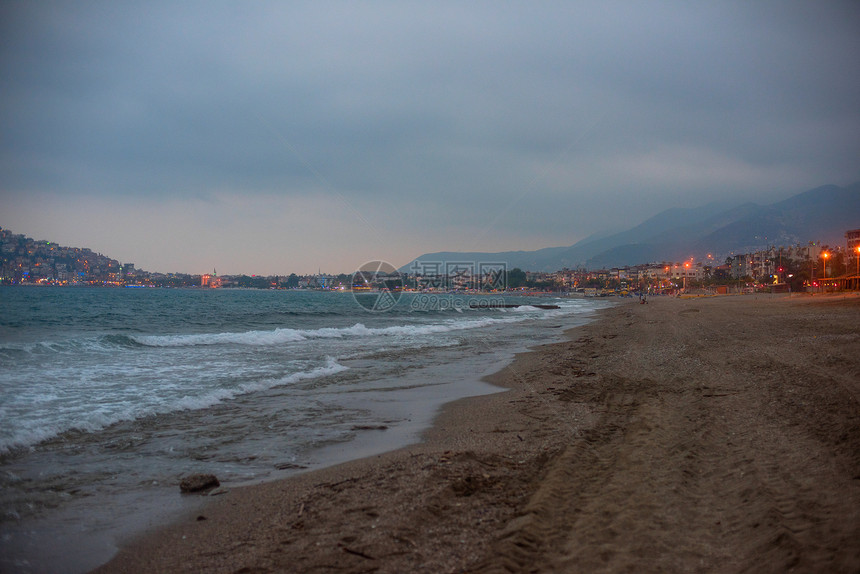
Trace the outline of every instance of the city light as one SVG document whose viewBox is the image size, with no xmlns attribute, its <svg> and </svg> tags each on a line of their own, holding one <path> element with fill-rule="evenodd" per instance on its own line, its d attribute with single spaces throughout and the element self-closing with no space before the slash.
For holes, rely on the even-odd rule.
<svg viewBox="0 0 860 574">
<path fill-rule="evenodd" d="M 524 276 L 510 289 L 582 293 L 586 287 L 598 290 L 600 295 L 616 293 L 627 296 L 631 285 L 639 285 L 641 290 L 656 285 L 663 291 L 677 293 L 689 289 L 725 293 L 727 283 L 745 291 L 780 285 L 780 289 L 860 289 L 860 229 L 847 232 L 848 245 L 826 248 L 819 242 L 776 249 L 731 255 L 722 265 L 722 253 L 701 254 L 699 264 L 693 256 L 679 262 L 665 261 L 605 269 L 565 269 L 555 272 L 520 272 Z M 285 275 L 280 276 L 236 275 L 218 276 L 214 269 L 211 274 L 153 273 L 141 270 L 132 263 L 122 263 L 86 248 L 65 247 L 46 241 L 35 240 L 0 228 L 0 282 L 4 285 L 75 285 L 131 287 L 207 287 L 287 289 L 368 290 L 369 285 L 360 281 L 355 283 L 338 275 Z M 815 276 L 816 256 L 822 259 L 822 272 Z M 828 274 L 827 263 L 830 258 L 834 261 Z M 423 280 L 416 275 L 414 289 Z M 800 267 L 809 270 L 799 275 Z M 682 279 L 682 290 L 678 285 L 678 279 Z M 856 275 L 849 273 L 853 266 Z M 692 271 L 692 283 L 688 282 Z"/>
<path fill-rule="evenodd" d="M 857 265 L 857 272 L 858 284 L 860 284 L 860 247 L 859 245 L 856 249 L 857 255 L 856 259 Z"/>
</svg>

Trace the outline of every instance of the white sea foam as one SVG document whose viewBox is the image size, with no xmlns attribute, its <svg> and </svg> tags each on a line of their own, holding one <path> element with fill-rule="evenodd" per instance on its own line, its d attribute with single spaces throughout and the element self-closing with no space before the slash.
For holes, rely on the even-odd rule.
<svg viewBox="0 0 860 574">
<path fill-rule="evenodd" d="M 122 421 L 134 420 L 155 415 L 186 410 L 200 410 L 234 399 L 242 395 L 291 384 L 301 381 L 329 376 L 345 371 L 348 367 L 341 365 L 332 357 L 327 357 L 324 365 L 305 371 L 294 372 L 283 377 L 269 378 L 243 383 L 233 388 L 216 388 L 196 396 L 188 394 L 178 395 L 166 392 L 164 387 L 159 395 L 150 395 L 141 401 L 142 389 L 131 389 L 126 398 L 116 396 L 112 402 L 95 407 L 88 404 L 68 405 L 63 418 L 51 419 L 51 412 L 44 412 L 42 416 L 34 416 L 25 421 L 19 418 L 19 427 L 10 431 L 10 436 L 0 436 L 0 454 L 5 454 L 13 450 L 32 446 L 70 431 L 95 432 Z M 50 402 L 33 398 L 33 403 Z M 5 409 L 0 409 L 1 416 Z"/>
<path fill-rule="evenodd" d="M 186 395 L 174 403 L 172 410 L 196 410 L 208 408 L 219 403 L 231 400 L 243 395 L 255 392 L 264 391 L 275 387 L 287 385 L 305 380 L 319 378 L 336 374 L 345 371 L 348 367 L 338 364 L 334 358 L 327 356 L 325 365 L 308 371 L 298 372 L 279 378 L 273 378 L 244 383 L 233 389 L 218 389 L 199 397 Z"/>
<path fill-rule="evenodd" d="M 22 325 L 0 332 L 0 485 L 7 506 L 21 510 L 34 500 L 55 500 L 79 487 L 93 496 L 73 497 L 76 516 L 101 516 L 99 507 L 124 508 L 130 521 L 136 512 L 128 503 L 156 482 L 163 484 L 185 472 L 215 472 L 227 483 L 274 477 L 284 460 L 307 466 L 329 461 L 318 448 L 338 442 L 342 456 L 359 455 L 361 447 L 343 443 L 365 433 L 353 430 L 364 425 L 389 427 L 389 433 L 367 431 L 391 447 L 431 420 L 431 405 L 479 391 L 476 380 L 522 348 L 561 337 L 560 327 L 578 323 L 574 316 L 603 302 L 498 296 L 475 299 L 455 294 L 403 295 L 400 305 L 388 313 L 369 314 L 348 295 L 320 292 L 200 290 L 10 289 L 2 292 L 4 321 Z M 491 305 L 557 303 L 562 309 L 504 308 Z M 51 509 L 36 509 L 55 524 Z"/>
<path fill-rule="evenodd" d="M 476 340 L 507 341 L 511 336 L 502 326 L 575 314 L 581 309 L 595 308 L 593 302 L 562 300 L 556 310 L 538 309 L 528 304 L 515 308 L 443 308 L 444 313 L 429 312 L 365 318 L 360 314 L 315 318 L 297 324 L 308 328 L 257 328 L 240 332 L 244 321 L 225 324 L 234 331 L 161 335 L 130 334 L 123 323 L 100 323 L 78 331 L 36 330 L 42 340 L 5 341 L 0 346 L 0 367 L 9 366 L 0 373 L 5 380 L 0 408 L 0 453 L 36 444 L 69 431 L 95 432 L 118 422 L 184 410 L 201 410 L 247 394 L 341 372 L 346 369 L 336 361 L 389 354 L 394 362 L 405 356 L 404 364 L 421 366 L 434 363 L 432 349 L 460 345 L 468 355 Z M 176 323 L 161 324 L 149 317 L 150 323 L 137 328 L 175 330 L 182 328 Z M 326 321 L 352 319 L 335 327 L 318 327 Z M 415 349 L 428 350 L 427 357 L 411 352 Z M 523 338 L 518 329 L 515 341 Z"/>
<path fill-rule="evenodd" d="M 131 339 L 142 345 L 154 347 L 179 347 L 235 344 L 253 346 L 270 346 L 316 339 L 339 339 L 355 337 L 388 337 L 392 336 L 411 337 L 486 327 L 494 324 L 518 321 L 523 319 L 511 318 L 506 319 L 486 318 L 469 320 L 450 320 L 446 322 L 421 325 L 398 325 L 386 327 L 370 328 L 361 323 L 357 323 L 350 327 L 327 327 L 310 330 L 305 330 L 282 328 L 265 331 L 258 330 L 242 332 L 178 335 L 148 336 L 132 336 Z"/>
</svg>

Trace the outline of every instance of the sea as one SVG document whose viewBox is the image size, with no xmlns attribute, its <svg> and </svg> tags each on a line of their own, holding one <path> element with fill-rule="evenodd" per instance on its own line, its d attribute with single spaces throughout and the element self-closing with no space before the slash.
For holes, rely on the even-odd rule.
<svg viewBox="0 0 860 574">
<path fill-rule="evenodd" d="M 418 442 L 443 403 L 466 397 L 502 391 L 480 379 L 509 363 L 514 354 L 536 345 L 561 340 L 566 329 L 588 322 L 605 301 L 597 299 L 515 295 L 470 295 L 459 293 L 365 293 L 286 290 L 75 288 L 2 286 L 0 290 L 0 572 L 85 572 L 108 560 L 125 540 L 203 503 L 204 497 L 179 494 L 179 480 L 193 473 L 215 474 L 224 488 L 267 481 Z"/>
</svg>

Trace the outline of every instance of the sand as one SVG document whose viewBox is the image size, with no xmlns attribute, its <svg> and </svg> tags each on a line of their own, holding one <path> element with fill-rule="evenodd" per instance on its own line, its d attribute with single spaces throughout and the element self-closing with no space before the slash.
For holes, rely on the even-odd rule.
<svg viewBox="0 0 860 574">
<path fill-rule="evenodd" d="M 645 306 L 634 300 L 601 312 L 597 322 L 569 331 L 570 340 L 524 353 L 492 379 L 510 391 L 449 403 L 421 444 L 272 483 L 231 490 L 198 512 L 126 545 L 100 572 L 608 572 L 631 571 L 706 572 L 860 572 L 860 297 L 730 296 L 698 299 L 654 298 Z"/>
</svg>

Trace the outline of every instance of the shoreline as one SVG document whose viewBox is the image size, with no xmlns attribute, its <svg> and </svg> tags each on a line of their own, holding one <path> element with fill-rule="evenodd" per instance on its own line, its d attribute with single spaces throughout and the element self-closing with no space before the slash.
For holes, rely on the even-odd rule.
<svg viewBox="0 0 860 574">
<path fill-rule="evenodd" d="M 487 381 L 511 390 L 446 403 L 420 444 L 259 485 L 237 488 L 201 509 L 128 544 L 97 572 L 284 570 L 400 572 L 612 570 L 631 568 L 674 571 L 803 570 L 856 570 L 860 565 L 860 357 L 860 299 L 854 297 L 654 299 L 646 305 L 630 302 L 598 311 L 596 321 L 567 331 L 569 339 L 522 353 Z"/>
<path fill-rule="evenodd" d="M 473 394 L 440 402 L 420 432 L 409 429 L 396 432 L 400 438 L 379 441 L 358 439 L 358 447 L 362 454 L 348 458 L 336 452 L 351 447 L 353 443 L 332 445 L 321 453 L 325 462 L 318 466 L 276 479 L 230 487 L 227 496 L 199 497 L 199 501 L 192 500 L 186 505 L 189 509 L 172 515 L 174 519 L 141 530 L 124 539 L 117 540 L 118 551 L 106 562 L 89 572 L 142 572 L 164 567 L 158 564 L 138 563 L 141 554 L 158 555 L 154 549 L 186 537 L 185 524 L 204 522 L 199 518 L 205 515 L 208 522 L 210 512 L 234 523 L 233 511 L 222 508 L 228 497 L 241 497 L 240 501 L 231 501 L 229 506 L 245 506 L 258 497 L 281 497 L 290 486 L 301 491 L 313 489 L 321 484 L 353 482 L 354 476 L 376 471 L 380 465 L 396 464 L 401 457 L 433 456 L 429 453 L 442 449 L 443 463 L 448 463 L 444 455 L 450 445 L 460 441 L 450 439 L 462 426 L 460 409 L 470 410 L 481 407 L 485 401 L 495 399 L 503 406 L 506 402 L 503 398 L 513 390 L 513 386 L 504 374 L 540 348 L 563 343 L 584 326 L 599 320 L 600 314 L 613 307 L 602 307 L 592 311 L 584 318 L 575 318 L 576 322 L 583 321 L 562 331 L 557 342 L 540 344 L 510 354 L 501 370 L 486 370 L 484 375 L 466 382 L 472 389 Z M 230 567 L 206 565 L 205 569 L 225 572 L 232 571 Z M 173 566 L 177 572 L 187 569 L 180 556 Z M 406 441 L 404 446 L 390 446 L 394 444 L 403 445 L 405 435 L 416 437 L 411 442 Z"/>
<path fill-rule="evenodd" d="M 178 482 L 159 481 L 159 485 L 114 492 L 102 497 L 91 496 L 71 503 L 47 516 L 17 522 L 3 532 L 3 541 L 0 545 L 1 564 L 31 572 L 63 571 L 72 573 L 87 572 L 109 561 L 128 540 L 135 540 L 164 524 L 169 524 L 204 507 L 214 499 L 197 495 L 185 496 L 179 494 Z M 463 397 L 476 397 L 505 390 L 484 381 L 485 377 L 525 347 L 521 341 L 474 357 L 465 357 L 434 371 L 434 377 L 407 374 L 397 379 L 406 389 L 394 399 L 388 390 L 366 391 L 353 396 L 349 406 L 373 414 L 372 418 L 386 424 L 353 427 L 356 436 L 348 442 L 333 442 L 315 449 L 298 464 L 275 470 L 264 478 L 232 479 L 216 471 L 224 489 L 233 490 L 275 481 L 395 450 L 419 442 L 424 432 L 432 425 L 442 406 Z M 561 337 L 561 329 L 552 328 L 553 340 Z M 571 317 L 572 324 L 584 320 L 580 314 Z"/>
</svg>

